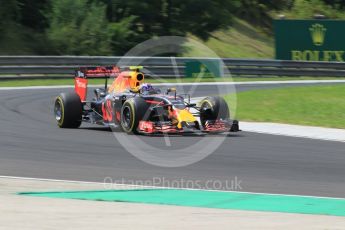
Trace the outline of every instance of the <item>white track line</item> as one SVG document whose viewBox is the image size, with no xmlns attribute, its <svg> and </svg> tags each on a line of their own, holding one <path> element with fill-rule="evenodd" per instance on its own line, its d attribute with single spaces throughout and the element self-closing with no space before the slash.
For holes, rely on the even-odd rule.
<svg viewBox="0 0 345 230">
<path fill-rule="evenodd" d="M 202 82 L 182 83 L 156 83 L 153 85 L 162 86 L 180 86 L 199 85 L 213 86 L 218 85 L 264 85 L 271 84 L 269 85 L 284 84 L 308 84 L 337 83 L 345 83 L 345 80 L 289 80 L 285 81 L 258 81 L 238 82 Z"/>
<path fill-rule="evenodd" d="M 191 86 L 195 85 L 208 86 L 229 85 L 272 85 L 283 84 L 281 85 L 288 84 L 302 84 L 300 85 L 307 84 L 314 84 L 335 83 L 345 83 L 345 80 L 291 80 L 289 81 L 261 81 L 239 82 L 205 82 L 183 83 L 153 83 L 153 85 L 160 86 Z M 56 86 L 38 86 L 16 87 L 0 87 L 0 90 L 15 90 L 36 89 L 44 89 L 65 88 L 72 88 L 75 86 L 71 85 L 60 85 Z M 88 85 L 91 87 L 101 87 L 104 85 Z"/>
<path fill-rule="evenodd" d="M 345 200 L 345 198 L 333 197 L 319 196 L 303 195 L 287 194 L 269 193 L 249 192 L 237 191 L 219 190 L 199 189 L 189 188 L 169 187 L 151 186 L 147 186 L 128 184 L 121 184 L 117 183 L 111 184 L 112 183 L 94 182 L 81 181 L 67 180 L 54 179 L 38 178 L 25 177 L 5 176 L 1 176 L 0 174 L 0 179 L 2 178 L 7 179 L 28 180 L 41 181 L 52 182 L 73 183 L 85 184 L 102 185 L 110 185 L 123 186 L 135 188 L 144 188 L 165 189 L 187 190 L 194 191 L 204 191 L 217 192 L 238 193 L 245 194 L 266 195 L 280 196 L 297 197 L 318 198 L 324 199 L 328 199 Z"/>
<path fill-rule="evenodd" d="M 240 122 L 240 127 L 243 131 L 259 133 L 277 135 L 296 137 L 301 138 L 330 141 L 345 142 L 345 130 L 343 129 L 329 128 L 309 126 L 296 125 L 284 124 L 273 123 L 257 122 Z"/>
<path fill-rule="evenodd" d="M 26 90 L 43 89 L 51 89 L 68 88 L 74 88 L 74 86 L 70 85 L 62 85 L 58 86 L 34 86 L 18 87 L 0 87 L 0 90 Z"/>
</svg>

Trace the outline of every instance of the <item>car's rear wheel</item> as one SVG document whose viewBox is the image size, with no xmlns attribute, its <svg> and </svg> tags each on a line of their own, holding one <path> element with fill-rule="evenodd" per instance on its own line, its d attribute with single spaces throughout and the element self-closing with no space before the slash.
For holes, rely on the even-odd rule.
<svg viewBox="0 0 345 230">
<path fill-rule="evenodd" d="M 149 106 L 145 101 L 145 100 L 139 97 L 135 97 L 127 100 L 124 103 L 121 110 L 121 116 L 120 123 L 122 130 L 128 133 L 138 134 L 138 126 L 140 121 L 143 120 L 147 120 L 148 114 L 147 115 Z"/>
<path fill-rule="evenodd" d="M 203 127 L 205 127 L 205 124 L 207 120 L 217 120 L 221 119 L 226 120 L 224 119 L 229 119 L 230 115 L 228 104 L 226 102 L 222 97 L 215 96 L 213 97 L 207 97 L 200 102 L 200 121 Z"/>
<path fill-rule="evenodd" d="M 54 105 L 54 112 L 55 118 L 59 127 L 62 128 L 77 128 L 81 125 L 82 119 L 82 104 L 80 98 L 77 94 L 73 92 L 74 93 L 61 93 L 56 99 Z"/>
</svg>

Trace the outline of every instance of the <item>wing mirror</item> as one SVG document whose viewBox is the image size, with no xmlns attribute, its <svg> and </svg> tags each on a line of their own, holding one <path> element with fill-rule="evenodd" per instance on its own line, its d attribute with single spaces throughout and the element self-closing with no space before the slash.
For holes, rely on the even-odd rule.
<svg viewBox="0 0 345 230">
<path fill-rule="evenodd" d="M 168 94 L 172 92 L 176 93 L 177 89 L 176 91 L 176 88 L 168 88 L 166 92 L 166 94 Z"/>
<path fill-rule="evenodd" d="M 166 92 L 167 95 L 172 92 L 174 92 L 175 100 L 177 96 L 177 92 L 176 88 L 168 88 Z"/>
<path fill-rule="evenodd" d="M 176 88 L 171 88 L 167 89 L 167 96 L 168 94 L 173 92 L 175 96 L 175 101 L 176 99 Z"/>
<path fill-rule="evenodd" d="M 190 103 L 192 104 L 187 104 L 186 107 L 191 108 L 196 107 L 198 105 L 195 103 Z"/>
</svg>

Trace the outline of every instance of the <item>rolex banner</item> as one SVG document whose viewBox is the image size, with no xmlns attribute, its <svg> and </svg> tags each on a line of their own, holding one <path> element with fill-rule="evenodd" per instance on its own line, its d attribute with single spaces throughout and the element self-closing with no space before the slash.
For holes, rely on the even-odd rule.
<svg viewBox="0 0 345 230">
<path fill-rule="evenodd" d="M 312 61 L 332 61 L 345 62 L 345 21 L 337 20 L 274 20 L 276 50 L 276 59 L 287 60 Z"/>
</svg>

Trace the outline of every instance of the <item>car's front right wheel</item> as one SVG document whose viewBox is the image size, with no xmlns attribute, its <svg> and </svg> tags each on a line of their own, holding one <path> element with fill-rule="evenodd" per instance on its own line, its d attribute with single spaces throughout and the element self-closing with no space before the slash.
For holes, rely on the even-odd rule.
<svg viewBox="0 0 345 230">
<path fill-rule="evenodd" d="M 230 117 L 230 113 L 228 105 L 224 98 L 216 96 L 210 96 L 212 97 L 207 97 L 200 102 L 200 120 L 203 127 L 205 128 L 205 125 L 206 121 L 210 120 L 214 121 L 215 120 L 224 119 L 222 120 L 229 119 Z"/>
</svg>

